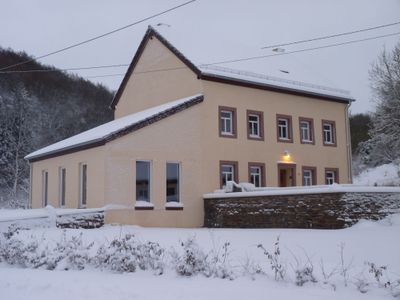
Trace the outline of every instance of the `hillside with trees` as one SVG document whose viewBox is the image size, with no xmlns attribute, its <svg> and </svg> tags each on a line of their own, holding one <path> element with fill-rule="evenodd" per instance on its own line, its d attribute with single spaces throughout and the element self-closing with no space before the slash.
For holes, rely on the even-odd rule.
<svg viewBox="0 0 400 300">
<path fill-rule="evenodd" d="M 17 207 L 25 204 L 29 194 L 29 165 L 24 159 L 25 155 L 35 150 L 109 121 L 113 119 L 113 111 L 108 107 L 114 94 L 103 85 L 96 85 L 89 81 L 79 77 L 33 61 L 26 64 L 0 72 L 0 206 Z M 24 53 L 18 53 L 11 50 L 0 48 L 0 68 L 33 58 Z M 28 70 L 39 70 L 34 72 L 6 72 L 9 71 L 26 71 Z"/>
</svg>

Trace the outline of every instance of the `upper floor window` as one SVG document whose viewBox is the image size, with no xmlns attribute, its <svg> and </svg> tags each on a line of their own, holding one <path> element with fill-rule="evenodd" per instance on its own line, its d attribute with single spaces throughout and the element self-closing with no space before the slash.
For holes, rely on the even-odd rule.
<svg viewBox="0 0 400 300">
<path fill-rule="evenodd" d="M 325 183 L 328 185 L 330 185 L 334 183 L 339 183 L 338 170 L 339 169 L 327 168 L 325 170 Z"/>
<path fill-rule="evenodd" d="M 42 172 L 42 201 L 43 207 L 46 207 L 48 204 L 48 171 L 44 170 Z"/>
<path fill-rule="evenodd" d="M 167 202 L 179 202 L 180 200 L 180 164 L 178 163 L 167 163 L 166 178 L 166 197 Z"/>
<path fill-rule="evenodd" d="M 303 185 L 306 186 L 316 185 L 316 168 L 314 167 L 303 167 L 302 170 L 303 181 Z"/>
<path fill-rule="evenodd" d="M 150 183 L 151 185 L 150 178 L 151 180 L 150 171 L 150 161 L 136 161 L 136 201 L 143 201 L 150 202 Z"/>
<path fill-rule="evenodd" d="M 287 142 L 292 143 L 293 141 L 292 128 L 292 118 L 291 116 L 281 115 L 277 115 L 277 140 L 281 142 Z"/>
<path fill-rule="evenodd" d="M 322 120 L 323 140 L 323 144 L 327 146 L 336 146 L 336 133 L 335 122 L 333 121 Z"/>
<path fill-rule="evenodd" d="M 237 134 L 236 129 L 236 108 L 226 107 L 219 106 L 219 132 L 220 136 L 227 137 L 236 138 Z"/>
<path fill-rule="evenodd" d="M 248 138 L 251 139 L 262 140 L 263 138 L 263 113 L 264 112 L 247 110 L 247 130 Z"/>
<path fill-rule="evenodd" d="M 66 168 L 60 167 L 59 170 L 59 199 L 60 207 L 64 207 L 65 205 L 66 187 Z"/>
<path fill-rule="evenodd" d="M 80 182 L 79 187 L 79 192 L 80 190 L 79 197 L 80 195 L 79 199 L 80 201 L 79 203 L 79 207 L 86 207 L 87 201 L 87 164 L 83 163 L 80 164 L 79 179 Z"/>
<path fill-rule="evenodd" d="M 314 144 L 314 132 L 313 119 L 308 118 L 304 118 L 300 117 L 299 120 L 300 135 L 300 139 L 301 143 L 306 144 Z"/>
<path fill-rule="evenodd" d="M 220 161 L 220 184 L 221 188 L 225 187 L 228 181 L 238 181 L 238 163 L 233 161 Z"/>
<path fill-rule="evenodd" d="M 249 163 L 249 182 L 253 184 L 254 184 L 255 187 L 260 187 L 265 186 L 265 165 L 262 163 Z"/>
</svg>

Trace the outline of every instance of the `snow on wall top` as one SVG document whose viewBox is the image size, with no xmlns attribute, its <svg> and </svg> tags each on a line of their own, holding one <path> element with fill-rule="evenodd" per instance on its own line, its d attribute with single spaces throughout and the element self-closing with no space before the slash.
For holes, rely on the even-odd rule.
<svg viewBox="0 0 400 300">
<path fill-rule="evenodd" d="M 301 186 L 293 187 L 278 187 L 256 188 L 250 191 L 242 192 L 224 192 L 223 190 L 219 190 L 216 192 L 202 195 L 206 199 L 221 198 L 244 197 L 263 196 L 282 195 L 305 194 L 340 193 L 400 193 L 400 187 L 385 187 L 365 186 L 361 186 L 350 184 L 333 184 L 331 185 Z"/>
<path fill-rule="evenodd" d="M 25 159 L 30 160 L 51 154 L 85 145 L 103 141 L 115 134 L 124 130 L 141 122 L 163 113 L 167 112 L 184 105 L 203 96 L 202 94 L 198 94 L 170 102 L 135 113 L 129 115 L 109 122 L 94 128 L 55 143 L 31 153 L 24 157 Z"/>
</svg>

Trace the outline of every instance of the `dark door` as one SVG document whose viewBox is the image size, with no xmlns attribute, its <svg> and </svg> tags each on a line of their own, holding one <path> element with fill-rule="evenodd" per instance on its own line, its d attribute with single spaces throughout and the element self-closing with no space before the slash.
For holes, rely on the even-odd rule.
<svg viewBox="0 0 400 300">
<path fill-rule="evenodd" d="M 278 186 L 281 187 L 285 187 L 296 186 L 296 165 L 294 164 L 278 164 L 278 180 L 279 178 Z"/>
</svg>

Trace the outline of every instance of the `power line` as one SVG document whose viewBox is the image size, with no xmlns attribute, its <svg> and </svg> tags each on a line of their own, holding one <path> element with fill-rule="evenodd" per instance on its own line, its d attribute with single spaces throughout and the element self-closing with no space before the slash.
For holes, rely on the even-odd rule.
<svg viewBox="0 0 400 300">
<path fill-rule="evenodd" d="M 244 58 L 228 60 L 215 62 L 207 64 L 202 64 L 202 66 L 230 63 L 244 61 L 259 59 L 270 57 L 285 55 L 296 53 L 311 51 L 315 50 L 328 48 L 333 47 L 361 42 L 387 37 L 398 35 L 400 34 L 400 32 L 395 33 L 377 36 L 369 38 L 362 39 L 345 42 L 330 44 L 323 46 L 308 48 L 286 52 L 279 53 L 259 56 L 256 56 Z"/>
<path fill-rule="evenodd" d="M 21 62 L 15 64 L 0 68 L 0 71 L 8 69 L 17 66 L 26 64 L 37 60 L 43 58 L 62 52 L 82 45 L 96 40 L 115 33 L 143 22 L 167 13 L 197 1 L 198 0 L 191 0 L 184 3 L 163 11 L 152 15 L 143 19 L 113 30 L 97 36 L 71 45 L 55 51 L 42 55 L 38 57 Z"/>
<path fill-rule="evenodd" d="M 109 68 L 126 67 L 130 65 L 128 64 L 115 64 L 111 65 L 104 65 L 96 66 L 80 67 L 76 67 L 57 69 L 40 69 L 22 70 L 4 71 L 0 71 L 0 74 L 4 74 L 23 73 L 47 73 L 51 72 L 68 71 L 86 70 L 95 69 Z"/>
<path fill-rule="evenodd" d="M 249 57 L 229 60 L 221 61 L 205 64 L 201 64 L 200 67 L 205 66 L 215 65 L 229 63 L 259 59 L 290 54 L 310 51 L 327 48 L 350 44 L 371 40 L 392 36 L 399 35 L 400 31 L 395 33 L 389 34 L 362 39 L 332 44 L 316 47 L 308 48 L 287 52 L 258 56 Z M 59 69 L 54 69 L 42 70 L 38 69 L 34 70 L 27 70 L 5 71 L 0 71 L 0 74 L 27 73 L 39 73 L 52 72 L 63 71 L 80 70 L 99 69 L 104 68 L 125 67 L 130 65 L 128 64 L 114 64 L 112 65 L 106 65 L 83 67 L 78 67 Z M 184 69 L 187 67 L 174 67 L 176 68 L 171 68 L 155 69 L 151 70 L 134 72 L 133 75 L 138 74 L 176 70 Z M 114 76 L 119 76 L 122 74 L 118 73 L 119 74 L 107 74 L 103 77 Z M 98 77 L 102 77 L 104 75 L 100 75 L 96 76 L 90 76 L 90 78 Z"/>
<path fill-rule="evenodd" d="M 313 38 L 290 42 L 280 44 L 272 45 L 261 47 L 261 49 L 266 49 L 285 46 L 304 43 L 314 41 L 327 39 L 337 37 L 349 35 L 373 30 L 392 26 L 400 24 L 400 20 L 399 22 L 396 22 L 377 26 L 373 27 L 364 28 L 364 29 L 357 30 L 341 33 L 330 35 Z"/>
</svg>

